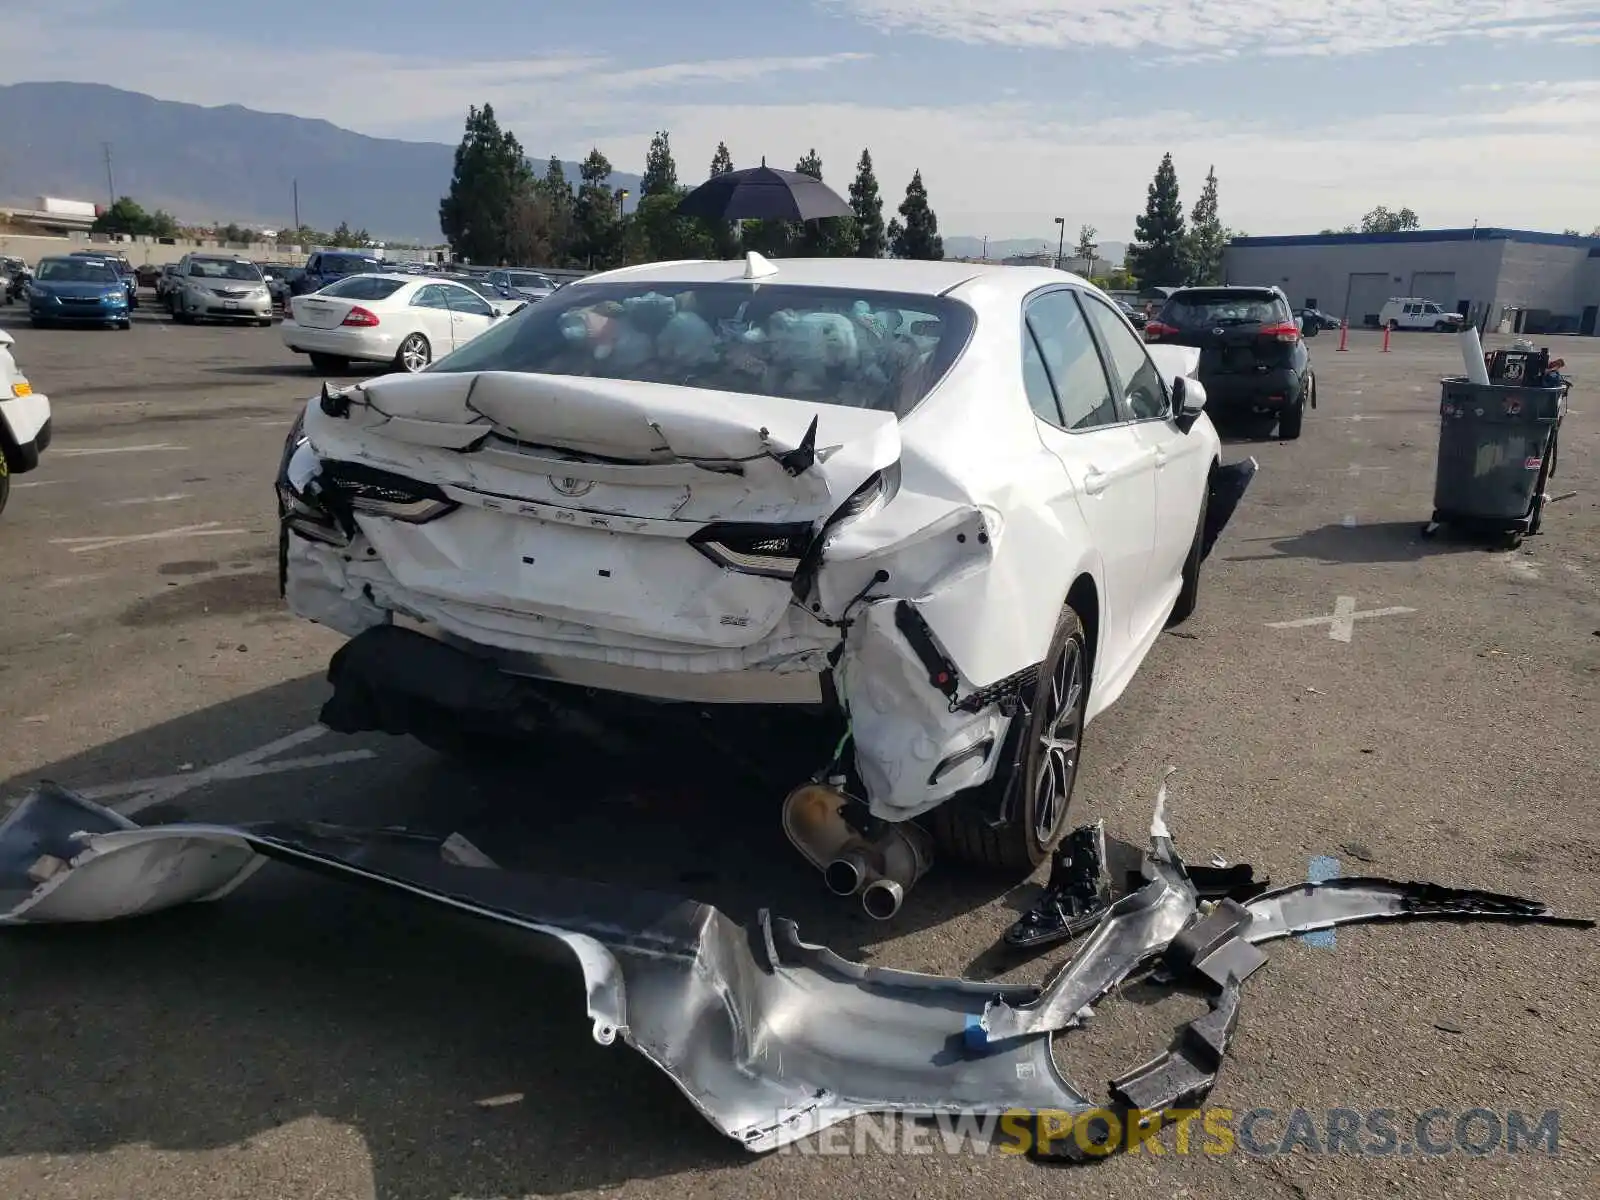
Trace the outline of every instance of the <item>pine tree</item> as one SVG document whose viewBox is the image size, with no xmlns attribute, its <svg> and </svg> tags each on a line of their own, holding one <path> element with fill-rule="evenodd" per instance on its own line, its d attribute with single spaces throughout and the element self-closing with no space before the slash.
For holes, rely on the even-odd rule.
<svg viewBox="0 0 1600 1200">
<path fill-rule="evenodd" d="M 558 157 L 552 156 L 548 161 L 544 177 L 538 181 L 536 188 L 539 199 L 543 202 L 548 244 L 544 259 L 538 260 L 540 265 L 561 266 L 570 264 L 573 260 L 575 198 L 563 164 Z M 526 237 L 528 228 L 537 222 L 538 206 L 523 205 L 515 214 L 514 225 L 520 232 L 518 236 Z M 532 261 L 524 257 L 523 262 Z"/>
<path fill-rule="evenodd" d="M 1134 245 L 1128 251 L 1129 267 L 1143 286 L 1181 286 L 1187 275 L 1187 239 L 1176 171 L 1169 151 L 1163 158 L 1148 189 L 1146 211 L 1136 220 Z"/>
<path fill-rule="evenodd" d="M 455 254 L 472 262 L 497 263 L 506 254 L 510 214 L 516 199 L 531 185 L 533 176 L 519 142 L 509 131 L 501 131 L 490 103 L 480 108 L 470 107 L 463 138 L 456 151 L 454 173 L 448 194 L 440 201 L 440 228 Z"/>
<path fill-rule="evenodd" d="M 827 218 L 792 224 L 791 239 L 795 244 L 799 254 L 809 257 L 853 257 L 857 238 L 852 217 Z M 822 161 L 813 148 L 796 163 L 795 172 L 823 181 Z"/>
<path fill-rule="evenodd" d="M 741 237 L 738 223 L 719 219 L 707 218 L 700 223 L 711 240 L 715 257 L 726 260 L 737 257 L 740 251 Z M 731 155 L 725 142 L 719 142 L 710 164 L 708 178 L 713 179 L 733 171 L 734 167 Z"/>
<path fill-rule="evenodd" d="M 1217 178 L 1213 167 L 1209 168 L 1202 194 L 1192 209 L 1187 245 L 1188 281 L 1193 284 L 1215 284 L 1222 282 L 1222 254 L 1228 239 L 1228 232 L 1219 219 Z"/>
<path fill-rule="evenodd" d="M 898 211 L 902 220 L 896 229 L 891 227 L 894 255 L 900 259 L 942 260 L 944 256 L 942 239 L 938 233 L 937 219 L 930 205 L 928 195 L 919 170 L 915 171 Z"/>
<path fill-rule="evenodd" d="M 858 164 L 856 176 L 849 189 L 849 197 L 856 229 L 856 241 L 855 256 L 865 258 L 882 258 L 889 247 L 885 231 L 882 203 L 870 153 L 867 149 L 863 149 Z"/>
<path fill-rule="evenodd" d="M 653 195 L 665 195 L 675 192 L 678 186 L 676 167 L 670 147 L 668 132 L 661 131 L 656 133 L 652 139 L 646 156 L 645 165 L 639 188 L 641 198 Z"/>
<path fill-rule="evenodd" d="M 574 206 L 574 235 L 573 254 L 576 259 L 598 269 L 610 264 L 619 250 L 617 204 L 609 184 L 612 168 L 609 160 L 595 147 L 580 166 L 580 182 Z"/>
</svg>

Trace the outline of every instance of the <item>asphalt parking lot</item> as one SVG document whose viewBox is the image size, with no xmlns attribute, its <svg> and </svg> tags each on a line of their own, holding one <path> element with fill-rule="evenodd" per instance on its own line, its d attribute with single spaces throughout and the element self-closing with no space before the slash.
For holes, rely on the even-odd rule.
<svg viewBox="0 0 1600 1200">
<path fill-rule="evenodd" d="M 1437 1197 L 1590 1194 L 1600 1163 L 1593 992 L 1600 952 L 1594 931 L 1441 923 L 1341 929 L 1332 946 L 1282 942 L 1247 986 L 1240 1030 L 1210 1105 L 1270 1111 L 1254 1142 L 1284 1141 L 1292 1110 L 1392 1110 L 1404 1135 L 1430 1109 L 1462 1114 L 1560 1111 L 1557 1153 L 1220 1154 L 1149 1149 L 1086 1167 L 1059 1170 L 1000 1153 L 749 1156 L 706 1125 L 666 1078 L 630 1050 L 593 1044 L 577 971 L 462 921 L 272 867 L 226 901 L 118 925 L 9 931 L 0 940 L 0 1196 L 30 1198 L 433 1197 L 743 1195 Z M 54 405 L 56 438 L 40 470 L 19 479 L 0 525 L 0 798 L 48 777 L 149 820 L 315 818 L 460 831 L 502 863 L 688 892 L 743 920 L 765 905 L 847 957 L 937 973 L 995 974 L 994 941 L 1031 896 L 936 869 L 883 926 L 832 897 L 783 839 L 775 795 L 709 752 L 699 761 L 586 757 L 462 768 L 407 740 L 327 734 L 314 725 L 336 636 L 290 617 L 277 597 L 272 475 L 286 430 L 317 377 L 266 328 L 177 327 L 144 308 L 129 332 L 29 329 L 14 309 L 0 311 L 19 362 Z M 1439 377 L 1461 371 L 1454 338 L 1362 333 L 1313 341 L 1321 398 L 1298 443 L 1234 439 L 1229 455 L 1256 454 L 1262 470 L 1205 571 L 1198 615 L 1161 639 L 1123 699 L 1091 727 L 1075 805 L 1120 841 L 1141 844 L 1162 770 L 1172 763 L 1170 824 L 1188 858 L 1248 861 L 1280 883 L 1304 878 L 1312 858 L 1332 856 L 1345 871 L 1533 894 L 1574 915 L 1600 915 L 1600 466 L 1600 341 L 1547 338 L 1576 380 L 1559 463 L 1543 533 L 1512 553 L 1418 532 L 1430 513 Z M 1199 1002 L 1153 998 L 1132 986 L 1057 1045 L 1064 1071 L 1091 1090 L 1162 1049 Z M 1009 972 L 1036 979 L 1065 955 L 1061 949 Z"/>
</svg>

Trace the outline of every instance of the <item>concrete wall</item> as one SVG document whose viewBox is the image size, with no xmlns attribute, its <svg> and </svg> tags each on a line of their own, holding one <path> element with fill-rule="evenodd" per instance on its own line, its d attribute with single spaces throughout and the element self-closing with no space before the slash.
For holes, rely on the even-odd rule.
<svg viewBox="0 0 1600 1200">
<path fill-rule="evenodd" d="M 1361 294 L 1377 291 L 1375 276 L 1387 275 L 1390 296 L 1413 295 L 1418 275 L 1454 273 L 1454 296 L 1430 295 L 1451 310 L 1466 301 L 1471 318 L 1495 327 L 1509 308 L 1530 316 L 1513 316 L 1513 322 L 1534 319 L 1540 332 L 1576 332 L 1584 307 L 1600 303 L 1600 258 L 1589 258 L 1590 247 L 1533 243 L 1496 236 L 1473 240 L 1288 245 L 1228 246 L 1224 252 L 1225 279 L 1238 284 L 1273 284 L 1282 287 L 1296 307 L 1314 298 L 1319 308 L 1356 325 L 1372 313 L 1370 297 L 1362 304 Z M 1352 276 L 1356 276 L 1356 303 L 1351 308 Z"/>
<path fill-rule="evenodd" d="M 174 264 L 190 252 L 235 253 L 256 261 L 268 261 L 302 265 L 313 247 L 284 247 L 269 243 L 254 244 L 177 240 L 169 244 L 148 238 L 138 238 L 122 241 L 93 239 L 86 233 L 56 237 L 0 233 L 0 255 L 19 257 L 32 264 L 42 257 L 89 249 L 124 254 L 134 266 Z M 381 253 L 397 261 L 432 257 L 432 252 L 390 246 Z"/>
<path fill-rule="evenodd" d="M 1454 273 L 1456 295 L 1445 305 L 1453 310 L 1463 299 L 1477 305 L 1488 304 L 1495 296 L 1504 241 L 1486 239 L 1478 242 L 1396 243 L 1338 245 L 1230 246 L 1224 249 L 1224 277 L 1230 283 L 1280 286 L 1296 308 L 1313 298 L 1321 310 L 1359 325 L 1364 313 L 1345 310 L 1351 291 L 1351 275 L 1388 274 L 1390 296 L 1406 296 L 1417 273 Z"/>
</svg>

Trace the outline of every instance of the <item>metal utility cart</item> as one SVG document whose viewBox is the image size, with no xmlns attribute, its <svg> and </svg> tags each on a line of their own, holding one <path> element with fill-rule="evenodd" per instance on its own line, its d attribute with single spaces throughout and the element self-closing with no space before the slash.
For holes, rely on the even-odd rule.
<svg viewBox="0 0 1600 1200">
<path fill-rule="evenodd" d="M 1479 385 L 1462 376 L 1443 379 L 1433 517 L 1421 532 L 1431 538 L 1442 523 L 1474 533 L 1495 536 L 1505 545 L 1515 549 L 1525 536 L 1538 533 L 1546 500 L 1546 488 L 1556 468 L 1559 432 L 1570 384 L 1563 380 L 1552 386 L 1525 386 L 1523 382 L 1510 382 L 1507 377 L 1543 383 L 1551 379 L 1544 369 L 1512 372 L 1495 362 L 1502 380 Z"/>
</svg>

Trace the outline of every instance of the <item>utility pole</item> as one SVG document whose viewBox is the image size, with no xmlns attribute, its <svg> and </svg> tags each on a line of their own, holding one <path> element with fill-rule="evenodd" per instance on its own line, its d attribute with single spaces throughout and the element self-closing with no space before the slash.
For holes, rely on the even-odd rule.
<svg viewBox="0 0 1600 1200">
<path fill-rule="evenodd" d="M 298 181 L 295 177 L 292 182 L 293 194 L 293 207 L 294 227 L 297 232 L 300 228 L 300 218 L 298 206 Z"/>
<path fill-rule="evenodd" d="M 112 165 L 112 149 L 110 141 L 102 142 L 108 187 L 108 205 L 115 206 L 116 197 Z"/>
<path fill-rule="evenodd" d="M 987 253 L 988 235 L 983 235 L 983 243 L 982 258 L 984 262 L 987 262 Z"/>
<path fill-rule="evenodd" d="M 1058 243 L 1058 252 L 1056 258 L 1055 265 L 1058 270 L 1062 269 L 1062 265 L 1064 250 L 1064 236 L 1065 228 L 1063 216 L 1056 216 L 1053 221 L 1059 226 Z"/>
</svg>

